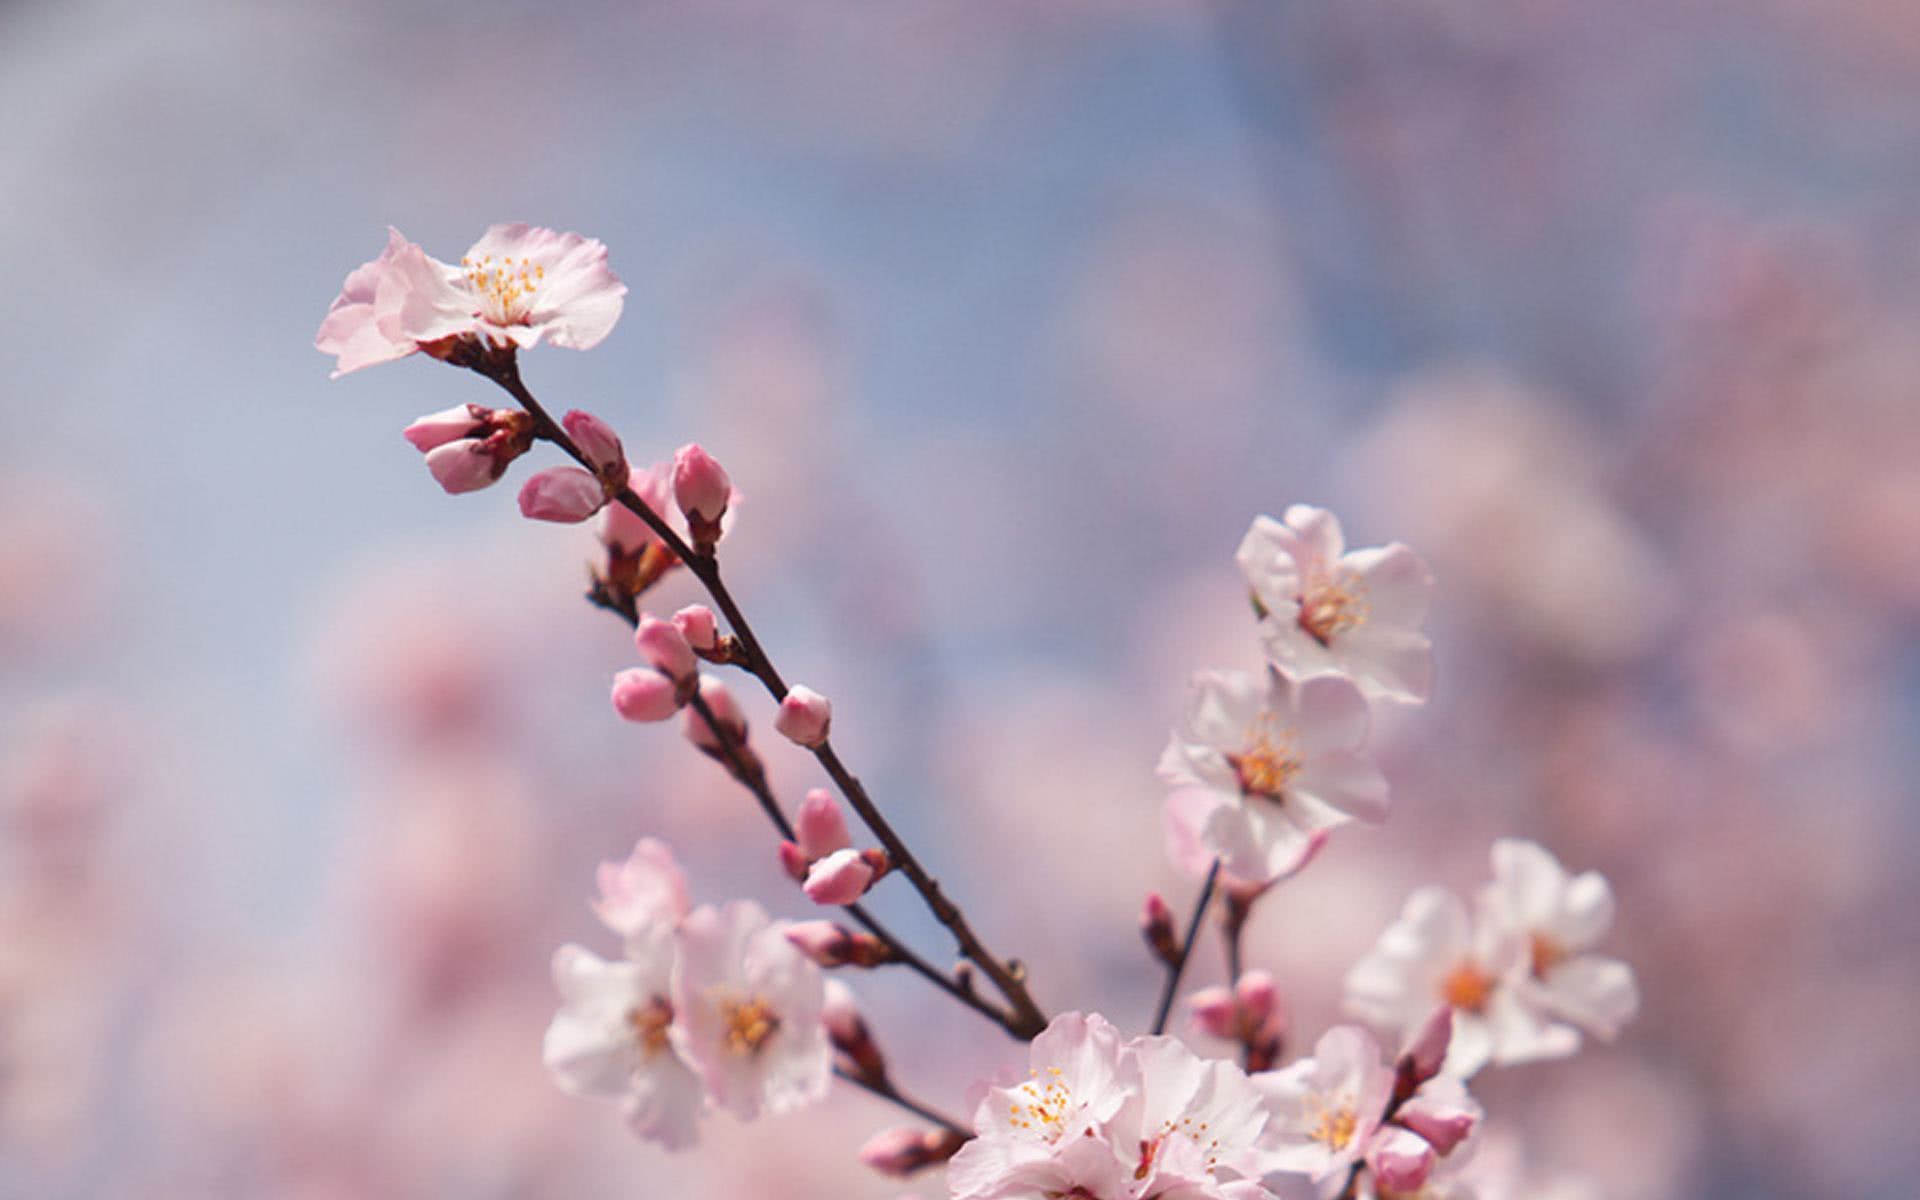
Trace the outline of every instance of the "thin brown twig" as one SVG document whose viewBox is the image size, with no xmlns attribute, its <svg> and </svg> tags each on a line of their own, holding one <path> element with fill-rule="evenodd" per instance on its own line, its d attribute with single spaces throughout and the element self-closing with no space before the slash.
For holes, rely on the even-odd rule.
<svg viewBox="0 0 1920 1200">
<path fill-rule="evenodd" d="M 920 1118 L 964 1138 L 973 1138 L 973 1131 L 954 1119 L 904 1093 L 886 1077 L 873 1081 L 835 1065 L 834 1074 L 839 1078 L 898 1106 Z"/>
<path fill-rule="evenodd" d="M 1166 1027 L 1182 976 L 1190 958 L 1206 911 L 1212 899 L 1220 870 L 1220 862 L 1216 859 L 1207 874 L 1185 933 L 1178 956 L 1168 967 L 1168 972 L 1150 1031 L 1153 1035 L 1162 1034 Z"/>
<path fill-rule="evenodd" d="M 898 870 L 906 876 L 936 919 L 954 936 L 960 953 L 990 978 L 1012 1008 L 1002 1024 L 1015 1037 L 1030 1041 L 1048 1022 L 1026 987 L 1023 969 L 992 954 L 973 931 L 959 907 L 949 899 L 875 805 L 858 779 L 848 770 L 827 740 L 812 751 L 856 812 L 886 850 Z M 721 577 L 715 557 L 699 554 L 631 488 L 622 486 L 612 498 L 640 518 L 702 583 L 739 640 L 746 669 L 757 677 L 776 701 L 784 700 L 788 689 Z M 535 436 L 552 442 L 583 466 L 593 471 L 594 465 L 523 384 L 512 353 L 488 355 L 471 366 L 507 391 L 535 421 Z"/>
</svg>

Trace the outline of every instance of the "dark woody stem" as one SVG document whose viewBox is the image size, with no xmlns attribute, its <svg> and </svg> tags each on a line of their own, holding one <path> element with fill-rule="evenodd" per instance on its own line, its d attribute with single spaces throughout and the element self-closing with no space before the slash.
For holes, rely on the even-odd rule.
<svg viewBox="0 0 1920 1200">
<path fill-rule="evenodd" d="M 1190 958 L 1206 911 L 1211 902 L 1220 871 L 1220 862 L 1216 859 L 1208 871 L 1183 938 L 1178 956 L 1170 965 L 1150 1032 L 1153 1036 L 1165 1031 L 1182 976 Z"/>
<path fill-rule="evenodd" d="M 991 979 L 1011 1007 L 1003 1026 L 1015 1037 L 1028 1041 L 1046 1027 L 1047 1019 L 1026 988 L 1024 967 L 995 958 L 972 930 L 961 910 L 949 899 L 873 803 L 860 782 L 842 763 L 828 740 L 813 749 L 813 754 L 881 844 L 898 870 L 907 877 L 931 912 L 954 936 L 960 953 Z M 778 702 L 789 690 L 722 580 L 715 557 L 697 553 L 667 522 L 626 485 L 611 498 L 639 517 L 701 582 L 727 620 L 742 649 L 743 664 Z M 523 385 L 512 350 L 502 353 L 481 351 L 456 362 L 486 376 L 510 394 L 534 420 L 536 437 L 553 442 L 590 472 L 597 474 L 595 466 Z"/>
<path fill-rule="evenodd" d="M 974 1135 L 972 1130 L 953 1119 L 902 1092 L 888 1079 L 870 1080 L 836 1066 L 833 1071 L 837 1077 L 889 1102 L 932 1124 L 966 1139 L 971 1139 Z"/>
<path fill-rule="evenodd" d="M 706 701 L 696 690 L 687 702 L 712 732 L 718 745 L 718 755 L 731 776 L 752 794 L 766 816 L 785 841 L 798 841 L 794 828 L 778 804 L 759 761 L 744 748 L 727 725 L 717 719 Z M 916 972 L 955 999 L 1004 1028 L 1009 1027 L 1009 1015 L 985 999 L 964 988 L 914 951 L 858 903 L 842 906 L 850 917 L 887 946 L 894 960 Z M 619 615 L 630 625 L 637 625 L 637 613 L 593 596 L 594 603 Z"/>
</svg>

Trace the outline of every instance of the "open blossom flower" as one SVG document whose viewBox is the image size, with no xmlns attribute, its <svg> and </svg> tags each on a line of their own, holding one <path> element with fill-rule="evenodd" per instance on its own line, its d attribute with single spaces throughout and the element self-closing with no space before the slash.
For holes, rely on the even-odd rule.
<svg viewBox="0 0 1920 1200">
<path fill-rule="evenodd" d="M 735 901 L 720 909 L 702 907 L 683 919 L 677 939 L 679 954 L 671 991 L 678 1019 L 672 1031 L 676 1048 L 699 1072 L 711 1103 L 743 1119 L 790 1112 L 825 1097 L 830 1077 L 831 1049 L 822 1021 L 824 994 L 820 970 L 788 940 L 785 931 L 752 902 Z"/>
<path fill-rule="evenodd" d="M 1338 519 L 1327 510 L 1296 504 L 1287 509 L 1284 522 L 1263 515 L 1254 521 L 1235 556 L 1263 613 L 1261 625 L 1269 653 L 1277 664 L 1299 675 L 1341 670 L 1368 692 L 1404 701 L 1423 702 L 1431 692 L 1431 643 L 1421 631 L 1432 587 L 1432 576 L 1417 555 L 1402 543 L 1347 552 Z"/>
<path fill-rule="evenodd" d="M 1587 953 L 1609 931 L 1614 913 L 1614 899 L 1607 881 L 1595 871 L 1571 876 L 1548 850 L 1533 842 L 1502 838 L 1492 848 L 1493 881 L 1481 893 L 1483 917 L 1523 943 L 1527 951 L 1526 977 L 1519 986 L 1533 1004 L 1603 1039 L 1612 1039 L 1638 1009 L 1637 985 L 1631 968 L 1617 960 Z"/>
<path fill-rule="evenodd" d="M 1131 1188 L 1122 1195 L 1159 1198 L 1268 1195 L 1256 1181 L 1275 1165 L 1262 1141 L 1269 1118 L 1266 1099 L 1244 1071 L 1228 1060 L 1202 1059 L 1174 1038 L 1143 1036 L 1126 1047 L 1138 1065 L 1140 1086 L 1107 1128 L 1112 1145 L 1131 1152 Z"/>
<path fill-rule="evenodd" d="M 1382 1062 L 1380 1047 L 1372 1036 L 1357 1026 L 1340 1026 L 1326 1032 L 1316 1044 L 1313 1056 L 1252 1078 L 1269 1102 L 1269 1135 L 1275 1148 L 1270 1165 L 1275 1172 L 1308 1178 L 1322 1197 L 1331 1197 L 1345 1185 L 1347 1172 L 1366 1154 L 1391 1098 L 1395 1073 Z"/>
<path fill-rule="evenodd" d="M 588 350 L 605 338 L 621 315 L 626 288 L 608 267 L 606 247 L 594 239 L 521 224 L 493 225 L 455 266 L 432 258 L 393 228 L 381 256 L 350 273 L 316 336 L 316 348 L 336 356 L 335 376 L 470 337 L 491 345 L 529 348 L 544 339 L 566 348 Z"/>
<path fill-rule="evenodd" d="M 1315 836 L 1356 816 L 1376 823 L 1387 815 L 1388 791 L 1385 779 L 1363 753 L 1370 723 L 1365 699 L 1351 681 L 1337 675 L 1314 676 L 1297 683 L 1283 671 L 1270 668 L 1264 675 L 1228 671 L 1200 672 L 1195 678 L 1187 715 L 1173 735 L 1159 765 L 1160 778 L 1177 787 L 1199 789 L 1212 797 L 1184 800 L 1179 815 L 1184 822 L 1200 822 L 1200 840 L 1230 875 L 1246 881 L 1268 881 L 1298 869 L 1313 852 Z"/>
<path fill-rule="evenodd" d="M 1464 902 L 1443 888 L 1427 887 L 1413 893 L 1397 920 L 1346 977 L 1345 1010 L 1375 1027 L 1405 1036 L 1425 1024 L 1438 1004 L 1453 1010 L 1452 1034 L 1443 1069 L 1447 1074 L 1465 1078 L 1490 1061 L 1501 1065 L 1566 1056 L 1578 1049 L 1578 1031 L 1550 1019 L 1520 986 L 1527 967 L 1526 944 L 1491 921 L 1473 921 Z"/>
<path fill-rule="evenodd" d="M 660 934 L 670 935 L 690 909 L 686 878 L 668 846 L 655 838 L 642 838 L 623 862 L 602 862 L 597 871 L 598 896 L 591 907 L 605 925 L 629 944 L 648 942 Z"/>
<path fill-rule="evenodd" d="M 1074 1181 L 1069 1186 L 1102 1185 L 1093 1195 L 1115 1194 L 1103 1189 L 1122 1177 L 1119 1161 L 1102 1130 L 1138 1088 L 1139 1065 L 1123 1054 L 1119 1032 L 1099 1015 L 1061 1014 L 1030 1044 L 1030 1076 L 1018 1084 L 990 1088 L 975 1112 L 975 1137 L 949 1163 L 948 1180 L 953 1200 L 973 1200 L 1042 1194 L 1041 1184 Z"/>
<path fill-rule="evenodd" d="M 546 1032 L 542 1059 L 562 1089 L 576 1096 L 620 1101 L 634 1133 L 673 1150 L 693 1144 L 704 1099 L 700 1080 L 675 1049 L 670 1032 L 675 1018 L 669 987 L 674 961 L 672 939 L 655 939 L 630 960 L 609 962 L 574 944 L 561 947 L 553 960 L 553 977 L 563 1005 Z"/>
</svg>

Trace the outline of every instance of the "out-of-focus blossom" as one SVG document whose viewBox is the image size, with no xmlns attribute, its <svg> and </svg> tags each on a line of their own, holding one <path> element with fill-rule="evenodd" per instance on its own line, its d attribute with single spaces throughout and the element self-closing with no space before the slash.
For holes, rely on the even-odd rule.
<svg viewBox="0 0 1920 1200">
<path fill-rule="evenodd" d="M 858 1158 L 865 1165 L 881 1174 L 897 1177 L 910 1176 L 946 1160 L 963 1142 L 962 1136 L 947 1130 L 931 1130 L 915 1127 L 896 1127 L 875 1135 L 859 1149 Z"/>
<path fill-rule="evenodd" d="M 454 340 L 470 336 L 491 345 L 528 348 L 545 339 L 560 347 L 585 350 L 601 342 L 619 318 L 627 289 L 607 267 L 605 245 L 579 235 L 520 224 L 492 225 L 456 266 L 433 259 L 393 228 L 381 256 L 350 273 L 316 336 L 316 348 L 337 358 L 334 376 L 407 356 L 421 349 L 440 352 Z"/>
<path fill-rule="evenodd" d="M 742 1119 L 789 1112 L 822 1099 L 828 1088 L 831 1053 L 821 1019 L 824 997 L 820 972 L 756 903 L 735 900 L 722 908 L 699 908 L 683 921 L 678 936 L 679 958 L 673 981 L 676 1046 L 701 1075 L 712 1103 Z"/>
<path fill-rule="evenodd" d="M 674 682 L 652 668 L 633 668 L 619 672 L 614 678 L 611 696 L 614 708 L 624 719 L 639 723 L 651 723 L 668 719 L 681 708 L 680 690 Z"/>
<path fill-rule="evenodd" d="M 702 653 L 714 650 L 718 643 L 717 621 L 711 609 L 703 605 L 691 605 L 677 611 L 672 618 L 673 624 L 694 650 Z"/>
<path fill-rule="evenodd" d="M 1171 786 L 1204 788 L 1220 801 L 1209 810 L 1181 808 L 1182 816 L 1203 817 L 1200 840 L 1228 873 L 1245 880 L 1268 881 L 1298 868 L 1313 849 L 1313 837 L 1356 816 L 1376 823 L 1387 815 L 1387 782 L 1363 751 L 1370 726 L 1367 705 L 1359 689 L 1342 675 L 1319 675 L 1296 683 L 1285 671 L 1270 667 L 1263 675 L 1240 672 L 1202 672 L 1195 676 L 1187 714 L 1162 756 L 1158 773 Z"/>
<path fill-rule="evenodd" d="M 674 623 L 649 614 L 642 614 L 635 631 L 635 645 L 642 657 L 656 670 L 679 684 L 687 684 L 697 675 L 698 661 L 691 647 Z"/>
<path fill-rule="evenodd" d="M 790 740 L 803 747 L 814 748 L 824 744 L 829 734 L 831 719 L 831 703 L 826 697 L 802 685 L 794 685 L 782 700 L 774 723 L 775 729 Z"/>
<path fill-rule="evenodd" d="M 1286 510 L 1284 522 L 1265 516 L 1255 519 L 1235 556 L 1251 587 L 1261 615 L 1260 626 L 1273 661 L 1297 675 L 1343 671 L 1368 692 L 1404 701 L 1424 701 L 1431 691 L 1431 643 L 1421 630 L 1434 580 L 1425 565 L 1408 547 L 1398 544 L 1347 552 L 1338 519 L 1327 510 L 1296 504 Z"/>
<path fill-rule="evenodd" d="M 623 862 L 601 862 L 596 875 L 599 896 L 592 902 L 593 911 L 609 929 L 631 945 L 637 940 L 648 941 L 659 932 L 671 933 L 690 908 L 686 879 L 669 846 L 656 838 L 642 838 Z"/>
<path fill-rule="evenodd" d="M 676 1019 L 669 986 L 674 966 L 674 942 L 671 937 L 649 941 L 639 956 L 611 963 L 576 945 L 561 946 L 553 960 L 553 976 L 564 1005 L 547 1030 L 542 1059 L 562 1089 L 576 1096 L 620 1101 L 634 1133 L 674 1150 L 694 1143 L 702 1100 L 701 1081 L 681 1057 L 670 1034 Z"/>
<path fill-rule="evenodd" d="M 746 722 L 731 692 L 722 681 L 711 675 L 704 675 L 699 678 L 698 693 L 713 715 L 714 720 L 731 738 L 735 744 L 744 745 L 748 731 Z M 710 753 L 717 753 L 722 749 L 719 734 L 698 711 L 691 708 L 686 711 L 684 733 L 693 744 Z"/>
<path fill-rule="evenodd" d="M 1352 968 L 1346 980 L 1346 1011 L 1376 1027 L 1402 1037 L 1426 1023 L 1437 1004 L 1453 1009 L 1452 1033 L 1444 1070 L 1455 1076 L 1468 1077 L 1489 1061 L 1502 1065 L 1569 1055 L 1579 1048 L 1578 1032 L 1541 1013 L 1519 986 L 1527 964 L 1525 943 L 1489 921 L 1473 922 L 1463 901 L 1443 888 L 1421 888 L 1410 897 L 1400 918 L 1384 932 L 1374 948 Z"/>
<path fill-rule="evenodd" d="M 1611 1040 L 1638 1010 L 1637 985 L 1631 968 L 1617 960 L 1587 953 L 1609 931 L 1614 915 L 1614 899 L 1607 881 L 1593 870 L 1572 877 L 1546 848 L 1532 842 L 1502 838 L 1492 848 L 1493 879 L 1483 892 L 1481 912 L 1504 933 L 1521 940 L 1527 948 L 1526 980 L 1520 985 L 1539 1007 L 1602 1038 Z"/>
<path fill-rule="evenodd" d="M 612 553 L 622 556 L 636 555 L 658 542 L 658 536 L 641 518 L 623 504 L 615 503 L 607 505 L 602 517 L 600 539 Z M 655 514 L 665 519 L 671 486 L 671 463 L 661 463 L 646 467 L 630 466 L 627 483 L 629 489 Z"/>
<path fill-rule="evenodd" d="M 875 878 L 875 869 L 858 850 L 848 848 L 835 851 L 812 864 L 803 885 L 804 893 L 817 904 L 838 906 L 852 904 L 864 894 Z"/>
</svg>

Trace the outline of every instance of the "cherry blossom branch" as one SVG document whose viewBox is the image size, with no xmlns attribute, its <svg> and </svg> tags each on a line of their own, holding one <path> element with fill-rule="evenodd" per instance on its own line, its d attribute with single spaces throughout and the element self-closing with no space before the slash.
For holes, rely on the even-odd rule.
<svg viewBox="0 0 1920 1200">
<path fill-rule="evenodd" d="M 687 701 L 713 734 L 722 760 L 730 775 L 753 795 L 762 810 L 783 839 L 791 843 L 797 839 L 796 831 L 776 800 L 760 763 L 744 749 L 726 722 L 717 719 L 706 699 L 695 691 Z M 891 960 L 911 969 L 956 1000 L 1013 1033 L 1009 1014 L 959 983 L 917 953 L 859 903 L 840 906 L 853 919 L 887 947 Z M 589 601 L 614 613 L 631 625 L 638 625 L 638 612 L 594 594 L 589 596 Z"/>
<path fill-rule="evenodd" d="M 1177 958 L 1170 964 L 1150 1033 L 1157 1036 L 1165 1031 L 1182 976 L 1192 953 L 1205 913 L 1211 902 L 1221 868 L 1217 858 L 1209 869 L 1182 940 Z"/>
<path fill-rule="evenodd" d="M 858 1073 L 835 1065 L 833 1072 L 835 1076 L 895 1105 L 916 1116 L 964 1139 L 973 1138 L 973 1131 L 961 1123 L 903 1092 L 885 1076 L 875 1079 L 864 1078 Z"/>
<path fill-rule="evenodd" d="M 862 784 L 843 763 L 825 738 L 812 752 L 860 817 L 881 843 L 896 867 L 905 875 L 938 921 L 954 936 L 960 953 L 990 978 L 1012 1008 L 1004 1025 L 1014 1037 L 1028 1041 L 1046 1027 L 1047 1018 L 1026 989 L 1024 968 L 1016 961 L 1002 961 L 990 952 L 975 934 L 959 907 L 948 898 L 875 805 Z M 622 486 L 611 498 L 641 519 L 700 581 L 727 620 L 741 648 L 744 667 L 757 677 L 776 701 L 785 700 L 789 689 L 723 582 L 715 555 L 697 553 L 671 526 L 628 486 Z M 595 465 L 523 384 L 513 353 L 481 353 L 458 363 L 486 376 L 510 394 L 534 421 L 534 437 L 552 442 L 591 472 Z"/>
</svg>

